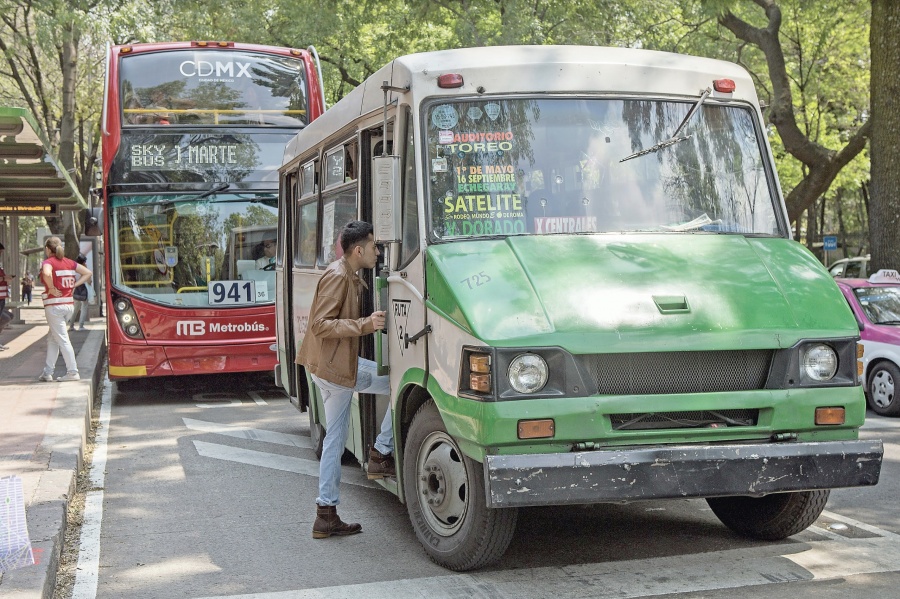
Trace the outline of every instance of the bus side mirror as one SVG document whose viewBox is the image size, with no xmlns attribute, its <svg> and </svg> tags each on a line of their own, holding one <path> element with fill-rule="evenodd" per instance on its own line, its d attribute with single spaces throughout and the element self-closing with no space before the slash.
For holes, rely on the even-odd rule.
<svg viewBox="0 0 900 599">
<path fill-rule="evenodd" d="M 400 156 L 378 156 L 373 159 L 373 197 L 374 201 L 373 220 L 375 242 L 384 244 L 400 242 Z"/>
<path fill-rule="evenodd" d="M 88 208 L 83 211 L 84 233 L 85 236 L 103 236 L 103 231 L 102 222 L 103 216 L 103 212 L 102 208 Z"/>
</svg>

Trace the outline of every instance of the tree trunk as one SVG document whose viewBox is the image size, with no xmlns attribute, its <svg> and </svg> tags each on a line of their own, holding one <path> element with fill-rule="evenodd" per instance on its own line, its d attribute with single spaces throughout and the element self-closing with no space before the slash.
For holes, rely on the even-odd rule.
<svg viewBox="0 0 900 599">
<path fill-rule="evenodd" d="M 895 141 L 900 128 L 900 78 L 896 77 L 900 69 L 900 37 L 896 34 L 900 23 L 900 3 L 895 0 L 872 0 L 872 11 L 870 35 L 871 61 L 871 102 L 873 126 L 871 136 L 871 180 L 869 221 L 871 248 L 870 270 L 900 267 L 900 149 Z"/>
<path fill-rule="evenodd" d="M 838 222 L 838 231 L 840 247 L 844 258 L 849 256 L 848 245 L 847 232 L 844 221 L 843 214 L 843 195 L 842 188 L 838 188 L 836 196 L 836 214 Z"/>
<path fill-rule="evenodd" d="M 75 90 L 78 56 L 77 51 L 78 37 L 77 24 L 72 20 L 63 26 L 60 54 L 60 62 L 62 77 L 62 107 L 60 123 L 60 134 L 59 159 L 60 166 L 66 170 L 74 181 L 79 178 L 76 174 L 75 153 Z M 62 220 L 66 256 L 74 259 L 79 253 L 79 233 L 74 215 L 64 214 Z"/>
</svg>

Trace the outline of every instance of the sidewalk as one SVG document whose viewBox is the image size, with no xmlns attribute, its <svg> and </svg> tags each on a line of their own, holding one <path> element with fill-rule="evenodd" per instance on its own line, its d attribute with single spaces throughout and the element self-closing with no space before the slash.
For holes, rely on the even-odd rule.
<svg viewBox="0 0 900 599">
<path fill-rule="evenodd" d="M 0 336 L 0 342 L 10 348 L 0 352 L 0 476 L 18 475 L 23 481 L 28 529 L 36 564 L 0 574 L 0 597 L 7 599 L 40 599 L 52 597 L 56 580 L 56 572 L 65 532 L 67 503 L 74 492 L 75 480 L 82 463 L 83 450 L 90 425 L 92 399 L 102 386 L 106 355 L 104 319 L 94 317 L 84 331 L 70 332 L 82 380 L 71 382 L 38 382 L 46 355 L 47 326 L 39 296 L 30 306 L 21 308 L 22 323 L 9 325 Z M 54 377 L 65 375 L 65 366 L 60 356 Z"/>
</svg>

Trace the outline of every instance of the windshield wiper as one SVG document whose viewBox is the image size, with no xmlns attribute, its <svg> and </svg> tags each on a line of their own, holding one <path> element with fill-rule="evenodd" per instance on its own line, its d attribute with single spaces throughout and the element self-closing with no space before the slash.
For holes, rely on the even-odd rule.
<svg viewBox="0 0 900 599">
<path fill-rule="evenodd" d="M 190 199 L 194 201 L 202 199 L 229 189 L 231 185 L 230 183 L 221 183 L 215 187 L 203 192 L 196 196 Z"/>
<path fill-rule="evenodd" d="M 679 134 L 693 116 L 699 109 L 711 92 L 711 88 L 706 88 L 701 95 L 698 100 L 692 107 L 679 125 L 669 138 L 648 148 L 632 154 L 620 160 L 620 163 L 651 153 L 653 153 L 688 139 L 693 135 L 687 135 L 679 137 Z"/>
<path fill-rule="evenodd" d="M 888 320 L 886 321 L 879 321 L 874 324 L 883 325 L 900 325 L 900 320 Z"/>
</svg>

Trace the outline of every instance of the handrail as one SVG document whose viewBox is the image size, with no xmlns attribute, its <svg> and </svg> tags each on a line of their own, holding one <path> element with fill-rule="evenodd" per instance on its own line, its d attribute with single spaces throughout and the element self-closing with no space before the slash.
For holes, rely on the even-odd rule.
<svg viewBox="0 0 900 599">
<path fill-rule="evenodd" d="M 322 99 L 322 105 L 323 111 L 327 109 L 327 104 L 325 99 L 324 84 L 322 76 L 320 61 L 319 57 L 315 48 L 312 44 L 306 50 L 311 53 L 315 59 L 316 66 L 318 75 L 319 83 Z"/>
<path fill-rule="evenodd" d="M 110 42 L 107 42 L 105 65 L 103 100 L 101 116 L 102 122 L 102 130 L 104 135 L 109 136 L 110 134 L 107 128 L 108 99 L 109 73 L 111 46 Z"/>
<path fill-rule="evenodd" d="M 400 284 L 408 289 L 420 302 L 424 304 L 425 302 L 424 298 L 420 292 L 410 282 L 403 278 L 397 275 L 391 275 L 386 279 L 390 283 L 396 283 Z"/>
</svg>

